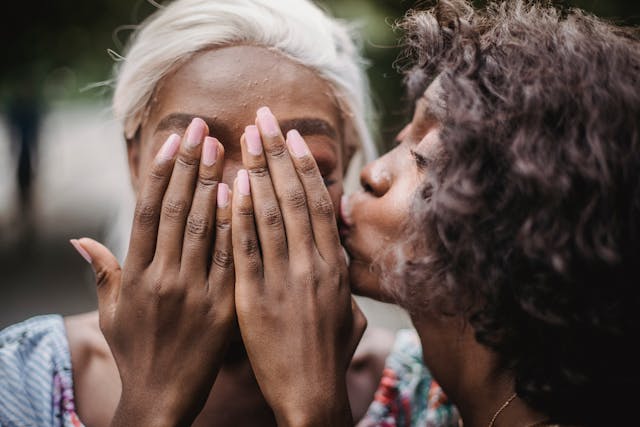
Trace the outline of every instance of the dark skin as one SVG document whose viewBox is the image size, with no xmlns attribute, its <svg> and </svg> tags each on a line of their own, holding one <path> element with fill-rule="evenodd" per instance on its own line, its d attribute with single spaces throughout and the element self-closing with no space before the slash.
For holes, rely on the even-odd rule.
<svg viewBox="0 0 640 427">
<path fill-rule="evenodd" d="M 444 110 L 441 102 L 439 85 L 437 79 L 416 103 L 414 115 L 411 122 L 400 135 L 400 141 L 394 149 L 365 167 L 361 174 L 362 190 L 352 195 L 343 206 L 344 217 L 343 242 L 352 259 L 349 271 L 352 285 L 358 293 L 378 299 L 387 300 L 393 297 L 373 272 L 390 268 L 399 260 L 390 258 L 380 259 L 379 254 L 383 247 L 394 247 L 409 260 L 412 255 L 400 231 L 411 208 L 412 198 L 421 183 L 431 175 L 436 177 L 442 165 L 440 131 Z M 412 321 L 421 339 L 424 361 L 438 382 L 460 411 L 465 426 L 486 427 L 500 408 L 514 392 L 514 380 L 510 373 L 499 369 L 496 355 L 475 340 L 474 331 L 465 318 L 442 316 L 436 313 L 412 313 Z M 544 415 L 533 410 L 517 397 L 496 417 L 494 427 L 511 426 L 530 426 L 545 419 Z"/>
<path fill-rule="evenodd" d="M 186 208 L 179 218 L 183 234 L 176 232 L 162 239 L 166 227 L 160 216 L 167 212 L 172 216 L 183 206 L 209 206 L 216 206 L 214 184 L 205 201 L 192 190 L 200 187 L 196 165 L 201 164 L 202 150 L 185 150 L 184 143 L 175 157 L 177 166 L 164 170 L 164 181 L 174 182 L 173 175 L 185 168 L 189 170 L 180 187 L 173 186 L 148 188 L 149 176 L 158 176 L 157 153 L 171 133 L 184 134 L 193 117 L 203 118 L 206 129 L 198 147 L 204 147 L 204 134 L 215 135 L 221 144 L 215 174 L 204 179 L 210 183 L 221 182 L 231 184 L 241 166 L 242 154 L 239 142 L 247 124 L 255 123 L 255 111 L 267 100 L 277 114 L 283 129 L 298 128 L 307 140 L 332 203 L 337 204 L 341 194 L 345 159 L 355 146 L 355 141 L 342 141 L 343 119 L 330 87 L 313 72 L 267 49 L 250 46 L 235 46 L 200 53 L 161 82 L 137 135 L 128 145 L 131 179 L 139 201 L 144 194 L 155 194 L 156 210 L 161 213 L 157 220 L 157 231 L 144 229 L 137 239 L 157 242 L 152 256 L 146 255 L 146 268 L 134 267 L 136 233 L 135 228 L 127 260 L 122 267 L 122 277 L 113 278 L 113 283 L 124 283 L 123 276 L 138 284 L 127 288 L 147 290 L 118 299 L 119 313 L 134 312 L 147 305 L 148 297 L 156 291 L 155 278 L 172 262 L 174 272 L 192 271 L 188 260 L 172 243 L 187 247 L 188 228 L 201 229 L 205 216 L 212 220 L 204 240 L 218 243 L 225 230 L 215 230 L 211 212 L 197 212 L 195 218 Z M 193 277 L 177 275 L 170 281 L 181 284 L 177 301 L 189 301 L 196 305 L 162 304 L 147 313 L 149 321 L 141 323 L 124 316 L 110 318 L 104 310 L 101 322 L 111 348 L 111 353 L 100 331 L 95 314 L 67 318 L 66 323 L 74 369 L 75 397 L 80 418 L 89 426 L 109 425 L 117 407 L 124 420 L 131 413 L 156 415 L 164 422 L 183 423 L 198 414 L 192 425 L 269 425 L 275 423 L 273 414 L 262 394 L 240 344 L 240 335 L 235 326 L 235 313 L 227 296 L 192 294 Z M 133 327 L 144 344 L 151 330 L 157 330 L 157 344 L 153 347 L 137 348 L 136 354 L 153 355 L 153 362 L 162 361 L 152 372 L 171 372 L 168 365 L 185 366 L 184 348 L 194 347 L 188 337 L 211 336 L 201 353 L 210 355 L 191 362 L 200 368 L 200 376 L 191 373 L 185 383 L 163 384 L 163 388 L 181 390 L 181 398 L 190 401 L 191 405 L 176 407 L 174 395 L 158 400 L 150 387 L 143 364 L 152 362 L 151 358 L 135 361 L 123 356 L 133 350 L 126 336 L 133 336 Z M 358 392 L 360 412 L 371 398 L 376 381 L 365 379 L 379 375 L 384 355 L 363 354 L 357 371 L 350 372 L 355 384 L 365 384 L 370 390 Z M 94 268 L 117 271 L 118 266 L 106 250 L 86 238 L 80 244 L 93 255 Z M 199 322 L 168 332 L 176 323 L 160 328 L 163 313 L 171 312 L 170 319 L 180 318 L 179 313 L 210 312 L 212 317 L 201 317 Z M 210 265 L 234 269 L 226 244 L 217 257 L 203 245 L 187 254 L 213 260 Z M 216 278 L 216 285 L 208 278 L 209 289 L 234 289 L 233 275 L 199 271 L 199 277 Z M 178 340 L 169 345 L 160 345 L 164 335 Z M 129 396 L 155 396 L 139 401 Z M 105 307 L 112 303 L 103 298 L 100 303 Z M 189 398 L 187 384 L 194 385 Z M 159 407 L 172 409 L 168 411 L 155 411 Z M 173 372 L 172 378 L 179 378 L 182 374 Z M 170 418 L 183 413 L 179 420 Z M 121 387 L 129 393 L 120 395 Z M 138 209 L 143 214 L 151 209 Z"/>
<path fill-rule="evenodd" d="M 325 425 L 347 425 L 354 424 L 347 397 L 346 372 L 352 355 L 366 325 L 365 319 L 351 300 L 346 261 L 342 251 L 331 198 L 307 144 L 296 130 L 288 132 L 286 142 L 276 118 L 267 107 L 258 111 L 257 126 L 247 127 L 243 140 L 243 158 L 246 169 L 239 173 L 234 188 L 232 230 L 236 276 L 236 310 L 243 339 L 258 382 L 280 426 Z M 288 349 L 294 358 L 285 356 L 281 349 Z M 329 402 L 325 408 L 316 404 L 323 400 Z"/>
</svg>

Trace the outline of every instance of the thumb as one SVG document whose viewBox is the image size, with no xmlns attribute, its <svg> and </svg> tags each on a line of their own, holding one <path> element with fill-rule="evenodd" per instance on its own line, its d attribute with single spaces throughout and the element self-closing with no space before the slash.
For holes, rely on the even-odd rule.
<svg viewBox="0 0 640 427">
<path fill-rule="evenodd" d="M 102 244 L 94 240 L 87 238 L 82 238 L 78 240 L 72 238 L 70 242 L 81 256 L 90 263 L 95 273 L 99 308 L 100 312 L 115 303 L 115 299 L 119 290 L 121 275 L 121 268 L 115 256 Z"/>
</svg>

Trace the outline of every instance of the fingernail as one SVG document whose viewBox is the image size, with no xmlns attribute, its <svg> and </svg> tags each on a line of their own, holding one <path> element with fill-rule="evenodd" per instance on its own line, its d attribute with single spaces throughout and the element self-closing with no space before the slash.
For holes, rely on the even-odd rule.
<svg viewBox="0 0 640 427">
<path fill-rule="evenodd" d="M 82 247 L 77 239 L 71 239 L 70 242 L 79 254 L 90 264 L 92 263 L 92 259 L 89 253 Z"/>
<path fill-rule="evenodd" d="M 202 119 L 198 118 L 194 118 L 188 128 L 186 138 L 186 145 L 192 148 L 198 146 L 201 142 L 205 135 L 206 131 L 206 123 Z"/>
<path fill-rule="evenodd" d="M 171 160 L 176 154 L 180 145 L 180 136 L 176 134 L 170 135 L 161 148 L 159 155 L 162 160 Z"/>
<path fill-rule="evenodd" d="M 257 115 L 262 131 L 269 136 L 277 136 L 280 131 L 278 123 L 275 117 L 271 111 L 268 107 L 262 107 L 257 111 Z"/>
<path fill-rule="evenodd" d="M 246 196 L 250 195 L 250 185 L 247 170 L 243 169 L 240 169 L 237 174 L 237 178 L 238 182 L 237 184 L 238 190 L 241 195 Z"/>
<path fill-rule="evenodd" d="M 218 150 L 218 139 L 208 136 L 206 136 L 204 142 L 202 156 L 202 162 L 207 166 L 211 166 L 215 164 L 217 160 Z"/>
<path fill-rule="evenodd" d="M 305 142 L 297 130 L 290 130 L 287 134 L 287 143 L 296 157 L 300 158 L 306 156 L 309 152 L 307 146 Z"/>
<path fill-rule="evenodd" d="M 217 206 L 221 208 L 227 207 L 229 203 L 229 188 L 227 184 L 221 183 L 219 185 L 218 183 L 217 196 Z"/>
<path fill-rule="evenodd" d="M 262 154 L 262 143 L 258 129 L 255 125 L 250 125 L 245 128 L 245 140 L 247 145 L 247 149 L 249 153 L 256 156 Z"/>
</svg>

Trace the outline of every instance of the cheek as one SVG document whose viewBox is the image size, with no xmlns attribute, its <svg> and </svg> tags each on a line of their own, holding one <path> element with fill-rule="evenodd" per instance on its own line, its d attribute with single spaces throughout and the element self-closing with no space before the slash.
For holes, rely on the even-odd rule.
<svg viewBox="0 0 640 427">
<path fill-rule="evenodd" d="M 386 241 L 403 240 L 402 230 L 410 208 L 407 194 L 401 191 L 389 191 L 377 206 L 369 208 L 365 208 L 362 213 L 369 225 L 377 230 L 377 234 L 383 235 Z"/>
</svg>

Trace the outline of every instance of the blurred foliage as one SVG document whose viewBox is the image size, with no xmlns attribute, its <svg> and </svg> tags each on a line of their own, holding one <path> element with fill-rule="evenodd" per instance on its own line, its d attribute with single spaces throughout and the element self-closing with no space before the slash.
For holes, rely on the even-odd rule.
<svg viewBox="0 0 640 427">
<path fill-rule="evenodd" d="M 0 99 L 3 105 L 19 93 L 30 94 L 44 103 L 60 99 L 80 99 L 103 100 L 110 94 L 107 90 L 85 90 L 92 83 L 109 80 L 113 61 L 107 52 L 108 48 L 120 53 L 132 27 L 156 9 L 152 0 L 59 0 L 53 1 L 37 0 L 13 2 L 3 8 L 1 31 L 5 43 L 2 67 L 0 69 Z M 371 62 L 369 73 L 375 98 L 380 109 L 382 136 L 387 142 L 399 128 L 408 114 L 403 106 L 401 77 L 392 66 L 399 52 L 397 45 L 400 34 L 393 31 L 392 25 L 417 2 L 404 0 L 317 0 L 336 16 L 357 22 L 362 32 L 364 52 Z M 563 0 L 560 4 L 579 7 L 601 16 L 631 25 L 640 25 L 640 0 Z M 420 1 L 418 5 L 429 5 L 430 1 Z"/>
</svg>

